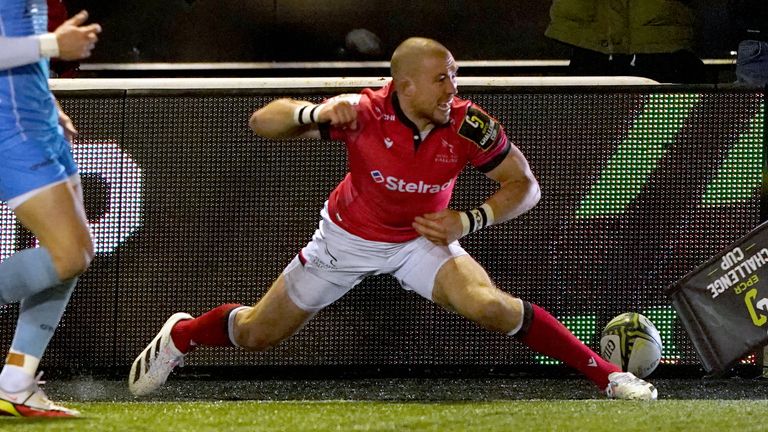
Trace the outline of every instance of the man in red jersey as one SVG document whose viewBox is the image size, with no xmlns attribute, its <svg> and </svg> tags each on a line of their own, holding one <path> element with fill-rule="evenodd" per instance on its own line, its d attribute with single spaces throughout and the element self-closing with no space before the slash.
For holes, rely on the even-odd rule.
<svg viewBox="0 0 768 432">
<path fill-rule="evenodd" d="M 392 81 L 381 89 L 335 97 L 319 105 L 288 99 L 275 100 L 253 114 L 248 124 L 257 135 L 273 139 L 303 137 L 342 140 L 347 146 L 350 172 L 334 190 L 323 209 L 319 229 L 254 307 L 224 304 L 194 319 L 184 312 L 172 315 L 158 334 L 134 362 L 128 380 L 132 393 L 143 396 L 161 387 L 172 370 L 195 345 L 237 346 L 254 351 L 267 350 L 294 334 L 321 309 L 333 303 L 369 275 L 392 274 L 404 289 L 410 290 L 493 331 L 516 337 L 535 351 L 559 359 L 582 372 L 612 398 L 654 400 L 657 390 L 646 382 L 620 370 L 584 345 L 547 311 L 496 288 L 483 268 L 459 246 L 458 239 L 476 230 L 517 217 L 534 207 L 540 197 L 539 187 L 522 153 L 509 142 L 501 125 L 478 106 L 457 97 L 456 64 L 450 52 L 438 42 L 423 38 L 410 38 L 396 48 L 391 61 Z M 457 176 L 468 162 L 501 186 L 477 209 L 459 211 L 447 208 Z"/>
</svg>

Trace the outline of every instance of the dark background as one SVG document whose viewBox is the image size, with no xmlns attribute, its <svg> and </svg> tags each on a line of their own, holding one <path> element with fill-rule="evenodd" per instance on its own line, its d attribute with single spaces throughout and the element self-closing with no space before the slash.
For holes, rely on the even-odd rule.
<svg viewBox="0 0 768 432">
<path fill-rule="evenodd" d="M 393 49 L 404 39 L 411 36 L 424 36 L 438 39 L 451 49 L 458 60 L 566 59 L 569 49 L 543 35 L 549 20 L 550 1 L 532 0 L 500 1 L 480 0 L 476 1 L 454 0 L 423 2 L 404 0 L 338 0 L 321 2 L 301 0 L 137 0 L 124 1 L 72 0 L 67 2 L 70 13 L 85 8 L 91 12 L 92 20 L 103 24 L 104 32 L 90 62 L 258 62 L 372 60 L 387 60 Z M 693 1 L 696 16 L 696 51 L 700 58 L 729 58 L 736 45 L 726 7 L 727 0 Z M 365 27 L 381 39 L 381 54 L 365 55 L 345 46 L 345 37 L 351 30 Z"/>
</svg>

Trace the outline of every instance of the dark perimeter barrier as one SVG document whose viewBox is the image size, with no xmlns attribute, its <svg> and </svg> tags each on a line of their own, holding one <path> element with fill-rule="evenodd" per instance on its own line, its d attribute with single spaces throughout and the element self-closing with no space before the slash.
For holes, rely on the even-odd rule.
<svg viewBox="0 0 768 432">
<path fill-rule="evenodd" d="M 318 102 L 327 96 L 385 83 L 384 79 L 300 79 L 160 80 L 85 80 L 53 81 L 53 89 L 81 132 L 73 148 L 82 173 L 86 204 L 99 254 L 83 276 L 42 364 L 47 370 L 108 371 L 122 374 L 171 313 L 184 310 L 196 315 L 224 302 L 254 303 L 314 232 L 324 200 L 346 171 L 345 151 L 341 143 L 304 140 L 271 141 L 256 137 L 246 128 L 249 114 L 275 98 L 290 95 Z M 663 290 L 755 227 L 761 220 L 761 187 L 765 136 L 765 96 L 762 91 L 730 88 L 627 85 L 627 80 L 600 78 L 598 85 L 585 79 L 461 79 L 461 95 L 476 102 L 501 121 L 510 139 L 525 153 L 542 187 L 542 202 L 525 216 L 468 236 L 462 243 L 501 288 L 551 310 L 586 344 L 598 349 L 600 329 L 614 316 L 625 311 L 640 311 L 656 324 L 664 341 L 663 364 L 699 365 L 693 346 Z M 309 370 L 329 369 L 375 371 L 399 367 L 411 370 L 524 370 L 556 364 L 507 337 L 491 333 L 400 288 L 392 277 L 372 277 L 320 314 L 294 337 L 265 354 L 231 349 L 201 349 L 188 358 L 188 365 Z M 477 207 L 494 189 L 493 182 L 469 168 L 460 177 L 451 207 L 459 209 Z M 3 257 L 36 243 L 5 208 L 0 215 L 0 252 Z M 18 306 L 0 307 L 0 340 L 9 345 Z"/>
</svg>

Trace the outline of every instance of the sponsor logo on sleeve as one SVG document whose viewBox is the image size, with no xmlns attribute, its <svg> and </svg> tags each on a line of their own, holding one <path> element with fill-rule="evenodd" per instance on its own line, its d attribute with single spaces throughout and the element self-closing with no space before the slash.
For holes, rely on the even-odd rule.
<svg viewBox="0 0 768 432">
<path fill-rule="evenodd" d="M 501 131 L 501 125 L 494 119 L 477 107 L 471 106 L 467 111 L 458 132 L 460 135 L 473 142 L 483 150 L 488 150 L 497 140 Z"/>
</svg>

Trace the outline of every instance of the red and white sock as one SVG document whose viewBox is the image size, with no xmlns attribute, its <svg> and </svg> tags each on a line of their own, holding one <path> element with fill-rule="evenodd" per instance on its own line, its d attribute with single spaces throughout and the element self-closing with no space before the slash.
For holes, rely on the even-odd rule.
<svg viewBox="0 0 768 432">
<path fill-rule="evenodd" d="M 223 304 L 205 313 L 194 319 L 181 321 L 176 324 L 171 331 L 171 336 L 175 346 L 183 353 L 189 352 L 191 348 L 197 345 L 210 346 L 234 346 L 234 344 L 230 339 L 230 321 L 229 316 L 234 310 L 239 308 L 243 305 L 237 304 Z"/>
</svg>

